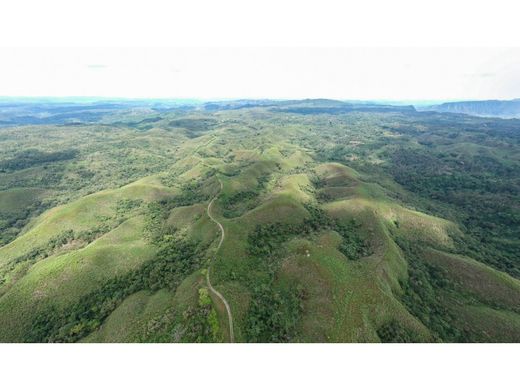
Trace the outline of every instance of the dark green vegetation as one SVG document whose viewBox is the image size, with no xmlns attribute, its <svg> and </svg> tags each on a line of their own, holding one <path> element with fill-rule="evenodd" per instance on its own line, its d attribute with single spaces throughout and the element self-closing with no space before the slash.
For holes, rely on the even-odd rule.
<svg viewBox="0 0 520 390">
<path fill-rule="evenodd" d="M 520 182 L 518 178 L 518 166 L 514 164 L 506 164 L 496 157 L 483 152 L 470 157 L 458 152 L 445 153 L 432 151 L 432 145 L 425 148 L 409 149 L 402 148 L 387 154 L 393 166 L 389 169 L 396 181 L 404 187 L 430 201 L 429 209 L 447 217 L 454 216 L 464 227 L 468 235 L 460 244 L 460 251 L 520 278 L 520 263 L 513 260 L 520 258 L 520 250 L 517 240 L 520 235 Z"/>
<path fill-rule="evenodd" d="M 202 263 L 200 251 L 195 244 L 179 240 L 175 240 L 172 235 L 163 234 L 161 238 L 155 238 L 154 243 L 158 246 L 158 250 L 153 259 L 143 265 L 138 269 L 122 276 L 107 281 L 96 290 L 80 298 L 79 302 L 63 309 L 51 306 L 37 316 L 25 341 L 34 342 L 67 342 L 76 341 L 96 330 L 107 317 L 126 298 L 132 294 L 142 290 L 154 292 L 164 288 L 175 289 L 183 279 L 200 267 Z"/>
<path fill-rule="evenodd" d="M 0 104 L 0 290 L 0 341 L 54 342 L 221 342 L 229 340 L 227 310 L 206 284 L 206 270 L 211 260 L 211 284 L 226 297 L 233 315 L 235 339 L 243 342 L 520 342 L 520 121 L 416 111 L 412 108 L 342 103 L 325 99 L 283 102 L 263 101 L 218 102 L 192 106 L 162 102 L 132 102 Z M 209 202 L 216 195 L 211 214 L 224 226 L 225 238 L 218 252 L 220 230 L 205 212 Z"/>
<path fill-rule="evenodd" d="M 73 159 L 77 154 L 77 150 L 69 150 L 58 152 L 45 152 L 35 149 L 28 149 L 16 154 L 13 158 L 2 161 L 0 165 L 0 172 L 10 172 L 31 167 L 45 164 L 55 162 Z"/>
</svg>

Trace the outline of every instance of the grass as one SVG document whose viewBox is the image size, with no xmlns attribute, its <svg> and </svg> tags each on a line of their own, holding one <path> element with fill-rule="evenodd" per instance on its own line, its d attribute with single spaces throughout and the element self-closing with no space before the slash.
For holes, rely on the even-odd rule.
<svg viewBox="0 0 520 390">
<path fill-rule="evenodd" d="M 387 291 L 392 290 L 381 277 L 378 268 L 382 266 L 381 262 L 348 262 L 336 248 L 340 241 L 339 236 L 332 231 L 318 236 L 312 241 L 296 239 L 289 244 L 289 255 L 284 261 L 281 272 L 287 278 L 295 278 L 305 287 L 307 299 L 304 300 L 304 313 L 301 325 L 301 341 L 346 342 L 362 341 L 375 342 L 379 340 L 376 331 L 382 323 L 394 318 L 417 330 L 424 340 L 428 340 L 428 332 L 417 321 L 413 319 L 399 303 L 397 298 Z"/>
<path fill-rule="evenodd" d="M 168 290 L 164 289 L 152 294 L 146 291 L 142 290 L 126 298 L 107 319 L 99 329 L 82 340 L 82 342 L 98 343 L 105 342 L 111 343 L 138 342 L 143 333 L 147 330 L 148 325 L 154 318 L 163 313 L 172 306 L 173 296 Z"/>
<path fill-rule="evenodd" d="M 45 192 L 43 189 L 35 188 L 15 188 L 3 191 L 0 191 L 0 213 L 8 213 L 13 212 L 24 209 L 28 207 L 32 204 L 41 199 Z"/>
<path fill-rule="evenodd" d="M 117 202 L 124 199 L 139 199 L 146 202 L 172 195 L 175 191 L 160 185 L 155 178 L 149 177 L 115 190 L 106 190 L 87 196 L 65 205 L 56 207 L 44 213 L 34 221 L 26 232 L 15 240 L 0 249 L 0 265 L 22 255 L 34 247 L 45 244 L 51 238 L 66 230 L 83 231 L 111 222 L 115 219 Z"/>
<path fill-rule="evenodd" d="M 40 311 L 50 304 L 65 306 L 73 302 L 94 289 L 101 283 L 119 274 L 123 274 L 152 258 L 156 250 L 145 242 L 142 236 L 144 225 L 144 217 L 135 217 L 125 222 L 112 231 L 85 248 L 57 256 L 53 256 L 40 261 L 30 268 L 25 275 L 0 298 L 0 312 L 5 313 L 0 319 L 0 340 L 18 340 L 30 327 L 31 322 Z"/>
<path fill-rule="evenodd" d="M 517 343 L 520 338 L 520 315 L 514 312 L 502 310 L 498 310 L 482 305 L 460 305 L 455 307 L 458 313 L 456 321 L 458 326 L 471 332 L 474 336 L 473 341 L 493 343 L 499 342 L 510 343 Z"/>
<path fill-rule="evenodd" d="M 273 192 L 279 194 L 283 195 L 290 196 L 301 203 L 306 203 L 310 202 L 314 200 L 313 196 L 309 194 L 309 190 L 312 186 L 307 174 L 299 174 L 283 176 L 277 183 L 277 185 Z"/>
<path fill-rule="evenodd" d="M 392 229 L 397 229 L 402 234 L 409 238 L 447 247 L 453 247 L 453 241 L 450 234 L 457 231 L 457 227 L 449 221 L 438 218 L 416 211 L 407 209 L 397 204 L 386 201 L 381 201 L 358 197 L 346 200 L 334 201 L 324 206 L 331 214 L 336 215 L 348 214 L 355 215 L 364 211 L 368 210 L 375 214 Z"/>
<path fill-rule="evenodd" d="M 207 244 L 214 240 L 216 236 L 219 232 L 213 222 L 207 217 L 205 204 L 197 204 L 190 206 L 180 207 L 173 209 L 168 219 L 167 223 L 177 229 L 180 234 L 184 234 L 193 238 L 198 241 Z"/>
<path fill-rule="evenodd" d="M 520 282 L 516 279 L 503 272 L 497 271 L 486 265 L 467 257 L 446 253 L 432 249 L 428 249 L 423 257 L 430 263 L 437 265 L 446 271 L 447 277 L 451 279 L 464 290 L 474 295 L 481 301 L 493 305 L 497 305 L 520 313 Z"/>
</svg>

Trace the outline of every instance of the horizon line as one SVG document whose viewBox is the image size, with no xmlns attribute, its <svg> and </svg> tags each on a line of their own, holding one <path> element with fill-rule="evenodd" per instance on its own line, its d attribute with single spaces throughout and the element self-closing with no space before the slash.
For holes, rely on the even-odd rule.
<svg viewBox="0 0 520 390">
<path fill-rule="evenodd" d="M 520 98 L 449 98 L 445 99 L 429 98 L 412 98 L 400 99 L 378 98 L 365 99 L 353 98 L 312 97 L 290 97 L 280 98 L 258 97 L 233 97 L 229 98 L 223 97 L 210 97 L 206 98 L 198 97 L 139 97 L 117 96 L 79 95 L 0 95 L 0 100 L 5 99 L 17 100 L 15 99 L 48 100 L 78 99 L 104 101 L 102 100 L 122 100 L 145 101 L 191 101 L 203 103 L 208 102 L 228 102 L 245 100 L 256 101 L 282 101 L 324 100 L 331 100 L 341 102 L 385 102 L 392 103 L 435 102 L 456 102 L 485 101 L 511 101 L 520 100 Z"/>
</svg>

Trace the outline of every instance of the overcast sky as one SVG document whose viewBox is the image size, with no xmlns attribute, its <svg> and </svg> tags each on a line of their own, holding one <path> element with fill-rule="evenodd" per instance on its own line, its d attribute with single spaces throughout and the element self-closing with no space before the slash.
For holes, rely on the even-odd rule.
<svg viewBox="0 0 520 390">
<path fill-rule="evenodd" d="M 88 96 L 142 98 L 194 98 L 205 99 L 228 98 L 308 98 L 411 100 L 503 99 L 520 98 L 520 49 L 470 49 L 354 48 L 232 49 L 54 49 L 0 49 L 0 96 Z"/>
</svg>

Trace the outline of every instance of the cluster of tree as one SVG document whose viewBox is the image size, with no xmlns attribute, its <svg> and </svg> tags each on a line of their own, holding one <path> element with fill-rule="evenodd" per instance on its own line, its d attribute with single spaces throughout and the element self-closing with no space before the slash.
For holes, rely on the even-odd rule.
<svg viewBox="0 0 520 390">
<path fill-rule="evenodd" d="M 186 308 L 172 307 L 148 321 L 147 323 L 136 339 L 140 342 L 167 343 L 176 342 L 201 343 L 218 342 L 222 342 L 222 335 L 216 311 L 213 306 L 206 287 L 199 289 L 199 297 L 198 302 L 191 304 Z"/>
<path fill-rule="evenodd" d="M 452 212 L 446 217 L 457 218 L 464 228 L 467 237 L 459 242 L 458 250 L 487 263 L 516 277 L 520 277 L 520 243 L 518 239 L 520 235 L 520 180 L 517 173 L 520 167 L 508 166 L 489 156 L 457 157 L 442 153 L 438 154 L 407 148 L 397 148 L 389 157 L 391 163 L 389 170 L 399 184 L 428 200 L 435 201 L 428 203 L 434 212 L 443 215 L 443 210 L 447 208 Z M 435 207 L 437 203 L 443 207 Z"/>
<path fill-rule="evenodd" d="M 161 244 L 155 257 L 137 269 L 121 276 L 117 276 L 104 283 L 97 289 L 78 300 L 75 304 L 65 308 L 49 306 L 38 315 L 25 339 L 29 342 L 74 342 L 86 336 L 99 327 L 103 321 L 128 296 L 138 291 L 143 290 L 155 291 L 164 288 L 175 289 L 185 277 L 193 272 L 201 266 L 203 259 L 201 254 L 202 250 L 197 244 L 189 241 L 166 236 Z"/>
<path fill-rule="evenodd" d="M 101 236 L 112 230 L 115 226 L 108 223 L 103 224 L 99 225 L 90 229 L 77 232 L 74 233 L 72 240 L 80 241 L 84 246 L 92 242 Z"/>
<path fill-rule="evenodd" d="M 121 199 L 117 201 L 116 208 L 116 214 L 119 215 L 124 215 L 129 212 L 138 208 L 142 205 L 143 201 L 142 199 Z"/>
<path fill-rule="evenodd" d="M 370 246 L 360 233 L 361 224 L 354 220 L 351 220 L 347 222 L 336 220 L 330 217 L 320 208 L 307 203 L 306 208 L 310 215 L 300 224 L 290 224 L 278 223 L 266 225 L 257 225 L 253 231 L 248 237 L 248 251 L 251 256 L 264 258 L 274 253 L 282 243 L 295 236 L 304 236 L 316 231 L 328 229 L 333 230 L 341 235 L 342 241 L 338 249 L 351 260 L 356 260 L 362 257 L 370 254 Z"/>
<path fill-rule="evenodd" d="M 251 342 L 288 342 L 292 340 L 295 335 L 296 330 L 296 326 L 301 316 L 303 308 L 303 296 L 304 292 L 302 288 L 297 286 L 282 286 L 271 281 L 254 287 L 252 293 L 250 306 L 248 310 L 245 329 L 247 340 Z"/>
<path fill-rule="evenodd" d="M 402 325 L 401 323 L 394 319 L 392 319 L 377 329 L 378 336 L 383 343 L 408 343 L 419 342 L 421 341 L 417 333 L 413 330 Z"/>
<path fill-rule="evenodd" d="M 247 191 L 242 191 L 234 194 L 230 196 L 223 196 L 219 199 L 222 206 L 223 211 L 222 215 L 226 218 L 233 218 L 241 215 L 244 211 L 252 209 L 258 204 L 257 199 L 259 192 L 252 190 Z"/>
<path fill-rule="evenodd" d="M 204 259 L 203 254 L 207 249 L 198 243 L 177 236 L 175 228 L 167 224 L 166 221 L 172 208 L 195 203 L 207 196 L 200 193 L 200 187 L 195 185 L 187 185 L 178 196 L 148 204 L 146 230 L 148 238 L 153 245 L 157 247 L 157 251 L 153 259 L 144 264 L 138 269 L 121 276 L 117 276 L 103 284 L 100 288 L 83 297 L 75 304 L 64 309 L 59 309 L 51 306 L 37 317 L 30 333 L 27 337 L 27 341 L 61 342 L 69 342 L 76 341 L 87 335 L 100 326 L 103 321 L 126 297 L 140 290 L 156 291 L 163 288 L 175 290 L 184 278 L 202 266 Z M 125 210 L 137 207 L 142 203 L 136 201 L 124 201 L 117 206 Z M 188 316 L 195 322 L 197 317 L 192 313 Z"/>
<path fill-rule="evenodd" d="M 8 210 L 0 212 L 0 247 L 14 240 L 29 220 L 34 216 L 39 214 L 46 208 L 44 203 L 38 200 L 37 200 L 23 208 L 18 208 L 14 210 Z"/>
<path fill-rule="evenodd" d="M 346 223 L 330 218 L 321 208 L 307 203 L 306 208 L 310 215 L 300 224 L 290 224 L 278 223 L 266 225 L 257 225 L 248 237 L 248 252 L 250 256 L 259 259 L 259 267 L 266 272 L 266 279 L 257 278 L 258 280 L 249 282 L 252 293 L 251 302 L 246 319 L 246 335 L 249 341 L 258 342 L 286 342 L 295 337 L 296 325 L 301 316 L 304 294 L 304 289 L 300 286 L 293 284 L 282 285 L 276 281 L 275 275 L 279 265 L 278 256 L 281 245 L 292 237 L 301 237 L 318 231 L 331 229 L 337 231 L 342 237 L 342 242 L 339 248 L 349 259 L 354 260 L 369 254 L 369 246 L 359 233 L 360 225 L 354 221 Z"/>
<path fill-rule="evenodd" d="M 0 191 L 16 188 L 21 189 L 27 188 L 28 192 L 35 190 L 48 190 L 40 193 L 43 198 L 41 204 L 36 204 L 0 215 L 0 246 L 13 240 L 30 219 L 50 208 L 108 188 L 116 188 L 148 175 L 167 170 L 177 157 L 170 149 L 178 150 L 178 146 L 170 147 L 172 135 L 164 135 L 166 142 L 152 143 L 147 136 L 137 135 L 135 130 L 122 127 L 95 125 L 76 126 L 73 130 L 68 126 L 27 127 L 21 131 L 15 128 L 3 129 L 0 135 Z M 89 138 L 87 143 L 81 141 Z"/>
<path fill-rule="evenodd" d="M 349 159 L 348 165 L 381 184 L 390 176 L 413 194 L 392 193 L 396 198 L 428 213 L 443 217 L 458 223 L 466 234 L 463 240 L 459 241 L 458 250 L 462 253 L 477 259 L 516 277 L 520 277 L 520 171 L 520 165 L 514 153 L 520 145 L 520 121 L 421 112 L 402 115 L 381 114 L 346 116 L 336 119 L 338 124 L 329 128 L 321 126 L 319 136 L 305 138 L 305 144 L 316 151 L 319 160 L 344 162 Z M 397 136 L 385 136 L 389 131 Z M 348 125 L 348 131 L 341 125 Z M 352 139 L 360 142 L 350 143 Z M 326 194 L 322 200 L 327 200 Z"/>
<path fill-rule="evenodd" d="M 135 121 L 136 120 L 126 121 L 118 121 L 113 123 L 113 125 L 116 125 L 121 126 L 121 125 L 130 127 L 134 128 L 139 131 L 147 131 L 153 128 L 156 122 L 160 122 L 163 118 L 159 116 L 155 116 L 155 117 L 146 118 L 141 120 Z"/>
<path fill-rule="evenodd" d="M 48 166 L 44 166 L 42 170 L 31 172 L 21 172 L 18 174 L 7 174 L 3 176 L 0 185 L 0 189 L 5 190 L 15 188 L 39 188 L 56 190 L 60 188 L 64 173 L 64 167 L 61 165 L 52 165 Z M 76 188 L 68 186 L 65 192 L 69 193 Z M 49 206 L 55 203 L 56 202 L 51 202 Z"/>
<path fill-rule="evenodd" d="M 325 214 L 321 209 L 311 205 L 307 205 L 307 209 L 310 213 L 310 217 L 305 219 L 302 223 L 298 224 L 277 223 L 264 225 L 265 224 L 257 225 L 248 237 L 248 252 L 251 256 L 259 258 L 265 258 L 273 254 L 279 247 L 282 243 L 295 236 L 306 235 L 318 230 L 328 228 L 332 223 L 332 219 Z"/>
<path fill-rule="evenodd" d="M 200 183 L 189 183 L 183 187 L 180 194 L 178 195 L 157 201 L 148 203 L 146 212 L 147 220 L 145 231 L 149 239 L 153 242 L 160 243 L 164 235 L 172 235 L 174 232 L 172 227 L 167 225 L 166 222 L 172 209 L 178 207 L 187 206 L 206 201 L 209 199 L 209 195 L 203 192 L 202 191 L 202 187 Z"/>
<path fill-rule="evenodd" d="M 349 260 L 357 260 L 363 257 L 368 256 L 372 253 L 370 246 L 366 239 L 363 238 L 359 232 L 361 227 L 360 223 L 353 219 L 349 221 L 341 223 L 337 222 L 334 227 L 334 230 L 339 233 L 342 238 L 342 240 L 338 248 Z"/>
<path fill-rule="evenodd" d="M 245 191 L 241 191 L 230 195 L 224 195 L 219 198 L 219 200 L 223 210 L 223 216 L 227 218 L 233 218 L 242 215 L 243 213 L 256 207 L 260 203 L 258 198 L 263 189 L 271 176 L 268 174 L 261 174 L 257 179 L 257 185 L 255 188 L 251 188 Z"/>
<path fill-rule="evenodd" d="M 216 119 L 210 118 L 181 118 L 169 122 L 169 126 L 174 127 L 178 127 L 186 129 L 186 135 L 190 138 L 194 138 L 198 137 L 202 135 L 206 132 L 216 127 L 218 123 Z"/>
<path fill-rule="evenodd" d="M 182 336 L 180 340 L 181 342 L 200 343 L 217 342 L 222 341 L 219 324 L 216 312 L 212 305 L 207 288 L 201 288 L 199 291 L 199 299 L 197 305 L 191 306 L 182 313 Z"/>
<path fill-rule="evenodd" d="M 204 179 L 197 181 L 193 181 L 189 183 L 184 185 L 181 189 L 181 194 L 175 196 L 161 201 L 162 204 L 171 209 L 176 207 L 193 205 L 193 204 L 207 201 L 212 195 L 204 191 L 205 184 L 208 184 Z"/>
<path fill-rule="evenodd" d="M 76 157 L 79 151 L 72 149 L 54 152 L 47 152 L 36 149 L 27 149 L 18 153 L 12 158 L 0 161 L 0 172 L 4 172 L 24 169 L 27 168 L 38 165 L 72 159 Z"/>
<path fill-rule="evenodd" d="M 408 310 L 424 324 L 440 341 L 449 342 L 469 342 L 474 341 L 472 335 L 455 324 L 456 314 L 449 309 L 446 299 L 457 288 L 446 276 L 442 270 L 422 260 L 421 248 L 399 237 L 396 241 L 403 252 L 408 263 L 408 280 L 400 283 L 404 292 L 402 300 Z M 459 291 L 457 296 L 461 296 Z"/>
<path fill-rule="evenodd" d="M 102 235 L 110 231 L 112 227 L 107 224 L 103 224 L 88 230 L 84 230 L 79 232 L 75 232 L 71 229 L 64 231 L 53 237 L 49 241 L 43 245 L 33 248 L 26 253 L 13 259 L 0 270 L 0 286 L 3 282 L 3 278 L 10 272 L 20 263 L 27 263 L 32 264 L 38 261 L 46 258 L 56 253 L 64 246 L 73 241 L 77 241 L 83 246 L 89 244 Z"/>
<path fill-rule="evenodd" d="M 20 263 L 34 263 L 49 256 L 54 252 L 56 248 L 65 244 L 71 240 L 74 236 L 74 232 L 72 230 L 68 230 L 50 239 L 45 245 L 33 248 L 31 250 L 24 254 L 15 258 L 5 265 L 0 270 L 0 286 L 4 283 L 7 275 Z"/>
</svg>

